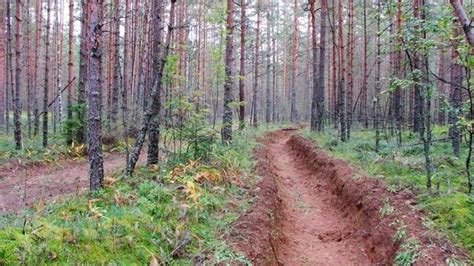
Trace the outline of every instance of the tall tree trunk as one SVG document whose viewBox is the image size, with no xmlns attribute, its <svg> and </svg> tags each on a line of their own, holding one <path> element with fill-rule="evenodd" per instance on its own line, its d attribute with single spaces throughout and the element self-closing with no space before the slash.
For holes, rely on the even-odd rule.
<svg viewBox="0 0 474 266">
<path fill-rule="evenodd" d="M 246 0 L 240 0 L 241 10 L 241 16 L 240 49 L 240 67 L 239 90 L 239 129 L 243 129 L 245 125 L 245 104 L 244 106 L 245 98 L 245 76 L 246 78 L 245 66 L 246 46 L 245 48 L 246 42 L 246 27 L 247 23 L 246 12 Z"/>
<path fill-rule="evenodd" d="M 147 164 L 150 165 L 157 164 L 159 160 L 159 133 L 161 106 L 161 94 L 159 90 L 157 97 L 158 97 L 157 102 L 154 106 L 156 108 L 152 110 L 153 116 L 150 122 L 150 128 L 148 136 L 149 140 L 148 147 L 148 151 Z M 153 11 L 151 15 L 152 25 L 153 29 L 152 30 L 152 36 L 154 45 L 151 50 L 151 58 L 155 66 L 160 63 L 159 52 L 162 41 L 162 25 L 161 14 L 163 6 L 161 2 L 154 0 L 152 6 Z M 161 71 L 157 68 L 153 66 L 153 75 L 156 76 L 159 74 L 157 71 Z"/>
<path fill-rule="evenodd" d="M 318 118 L 319 120 L 318 111 L 318 104 L 320 104 L 318 97 L 318 90 L 319 88 L 317 70 L 318 72 L 317 63 L 317 52 L 318 48 L 317 43 L 317 33 L 316 26 L 317 28 L 316 7 L 316 0 L 310 0 L 310 12 L 311 28 L 312 34 L 311 33 L 312 64 L 312 70 L 313 74 L 312 76 L 313 80 L 312 89 L 311 115 L 310 122 L 310 127 L 311 131 L 318 131 Z M 319 59 L 322 61 L 325 59 Z M 324 106 L 324 103 L 321 104 Z"/>
<path fill-rule="evenodd" d="M 450 109 L 448 122 L 449 124 L 449 134 L 451 138 L 453 153 L 456 157 L 460 158 L 461 148 L 461 130 L 458 125 L 459 117 L 462 113 L 462 106 L 463 102 L 462 95 L 462 86 L 464 78 L 463 73 L 463 66 L 457 62 L 459 55 L 457 51 L 458 47 L 457 48 L 458 43 L 456 41 L 451 49 L 451 58 L 452 66 L 451 64 L 450 90 L 449 101 L 451 109 Z M 454 35 L 455 37 L 459 36 L 460 31 L 455 29 Z"/>
<path fill-rule="evenodd" d="M 77 143 L 85 143 L 86 139 L 86 92 L 85 88 L 88 77 L 88 67 L 89 55 L 87 54 L 88 46 L 89 46 L 87 25 L 88 25 L 89 16 L 87 0 L 81 0 L 82 13 L 81 24 L 80 54 L 79 77 L 77 88 L 77 103 L 78 107 L 77 114 L 77 118 L 80 125 L 76 133 Z"/>
<path fill-rule="evenodd" d="M 402 51 L 403 42 L 402 29 L 402 0 L 398 0 L 397 5 L 397 34 L 398 36 L 397 40 L 399 48 L 397 49 L 394 67 L 395 69 L 394 74 L 399 80 L 403 80 Z M 393 106 L 395 122 L 396 126 L 397 142 L 400 148 L 402 144 L 402 114 L 401 95 L 402 89 L 399 85 L 393 92 Z"/>
<path fill-rule="evenodd" d="M 88 97 L 88 146 L 90 169 L 90 189 L 93 191 L 103 188 L 103 183 L 104 171 L 103 166 L 102 143 L 101 118 L 102 100 L 101 102 L 102 88 L 102 32 L 103 0 L 88 0 L 88 7 L 87 11 L 89 20 L 87 26 L 88 37 L 90 41 L 87 52 L 90 56 L 87 70 L 88 72 L 86 85 Z"/>
<path fill-rule="evenodd" d="M 170 19 L 168 26 L 168 33 L 164 49 L 158 64 L 157 63 L 154 67 L 158 69 L 154 72 L 156 75 L 153 79 L 153 84 L 151 93 L 146 102 L 146 110 L 143 119 L 143 124 L 137 135 L 135 144 L 127 164 L 126 174 L 129 175 L 133 174 L 134 169 L 138 160 L 146 135 L 151 123 L 152 119 L 154 119 L 154 113 L 162 107 L 158 106 L 161 104 L 161 96 L 163 72 L 169 53 L 174 27 L 176 0 L 171 0 Z M 161 0 L 153 0 L 157 2 Z"/>
<path fill-rule="evenodd" d="M 38 93 L 40 88 L 39 79 L 39 53 L 41 45 L 42 20 L 42 14 L 41 16 L 42 10 L 42 0 L 36 0 L 35 5 L 35 48 L 34 79 L 34 89 L 32 94 L 33 100 L 33 111 L 34 123 L 33 136 L 37 136 L 39 132 L 40 119 L 38 97 Z"/>
<path fill-rule="evenodd" d="M 413 79 L 415 90 L 415 120 L 417 123 L 416 129 L 423 144 L 425 160 L 426 182 L 427 191 L 431 191 L 432 181 L 432 170 L 430 153 L 431 139 L 431 91 L 428 76 L 428 61 L 426 52 L 424 47 L 415 47 L 415 51 L 413 55 Z M 414 18 L 418 20 L 415 24 L 415 32 L 419 32 L 417 37 L 422 40 L 426 40 L 427 35 L 425 27 L 425 0 L 414 0 L 413 5 L 413 12 Z"/>
<path fill-rule="evenodd" d="M 28 138 L 31 138 L 32 130 L 31 104 L 32 98 L 32 76 L 33 74 L 31 70 L 31 42 L 30 38 L 31 30 L 30 32 L 31 25 L 30 10 L 30 0 L 27 0 L 26 5 L 26 32 L 25 30 L 26 38 L 26 44 L 25 48 L 27 53 L 26 57 L 27 85 L 27 100 L 26 98 L 27 104 L 26 103 L 27 118 Z"/>
<path fill-rule="evenodd" d="M 68 46 L 68 75 L 67 102 L 67 120 L 71 122 L 73 113 L 72 110 L 72 91 L 74 75 L 73 71 L 74 65 L 74 4 L 75 0 L 69 0 L 69 23 Z M 71 127 L 67 127 L 66 137 L 66 141 L 67 145 L 71 145 L 73 140 L 72 135 Z"/>
<path fill-rule="evenodd" d="M 326 46 L 326 22 L 328 13 L 327 0 L 321 0 L 320 38 L 319 49 L 319 62 L 317 62 L 317 57 L 316 53 L 318 52 L 316 36 L 316 1 L 313 0 L 311 4 L 312 16 L 313 44 L 313 92 L 312 115 L 314 114 L 312 121 L 312 131 L 316 130 L 321 133 L 324 129 L 325 96 L 325 70 L 326 56 L 325 52 Z"/>
<path fill-rule="evenodd" d="M 272 101 L 271 94 L 271 31 L 270 27 L 271 21 L 271 15 L 269 10 L 267 10 L 267 23 L 266 27 L 267 33 L 267 40 L 266 67 L 266 97 L 265 118 L 265 122 L 270 124 L 271 120 L 272 107 L 271 103 Z"/>
<path fill-rule="evenodd" d="M 234 20 L 233 16 L 234 8 L 234 4 L 233 0 L 227 0 L 227 12 L 226 35 L 225 64 L 225 73 L 224 96 L 223 125 L 221 133 L 223 143 L 230 143 L 232 139 L 232 126 L 233 122 L 232 113 L 232 109 L 231 104 L 233 100 L 233 93 L 232 89 L 233 83 L 232 74 L 233 52 L 233 38 Z"/>
<path fill-rule="evenodd" d="M 343 0 L 339 0 L 338 7 L 338 26 L 339 48 L 339 69 L 338 92 L 338 104 L 340 124 L 340 135 L 341 141 L 345 142 L 347 139 L 347 126 L 346 122 L 347 109 L 346 102 L 345 79 L 345 59 L 344 46 L 343 23 L 344 23 L 343 18 Z"/>
<path fill-rule="evenodd" d="M 123 64 L 124 68 L 123 75 L 121 96 L 122 100 L 122 107 L 121 105 L 122 113 L 123 135 L 124 141 L 126 145 L 125 151 L 126 155 L 126 162 L 130 161 L 129 160 L 129 139 L 129 127 L 128 122 L 129 118 L 128 97 L 129 91 L 133 92 L 132 88 L 134 68 L 134 58 L 132 61 L 132 66 L 130 71 L 131 75 L 129 77 L 129 64 L 131 59 L 130 56 L 130 44 L 129 46 L 130 38 L 130 29 L 131 31 L 130 22 L 131 0 L 125 0 L 125 25 L 124 48 L 124 62 Z M 139 9 L 136 7 L 136 11 Z"/>
<path fill-rule="evenodd" d="M 3 126 L 5 123 L 5 117 L 6 97 L 5 93 L 8 88 L 7 81 L 7 75 L 8 67 L 5 67 L 6 64 L 0 64 L 0 126 Z M 3 62 L 7 62 L 7 57 L 5 51 L 5 24 L 6 20 L 5 7 L 5 1 L 0 1 L 0 60 Z"/>
<path fill-rule="evenodd" d="M 299 43 L 298 45 L 299 38 L 298 23 L 299 25 L 298 18 L 298 10 L 299 12 L 298 0 L 294 0 L 294 22 L 292 52 L 292 67 L 291 82 L 290 117 L 290 122 L 295 122 L 298 120 L 298 116 L 296 104 L 297 95 L 296 94 L 296 82 L 298 66 L 298 61 L 297 56 L 298 58 Z"/>
<path fill-rule="evenodd" d="M 111 103 L 110 118 L 110 122 L 113 126 L 115 128 L 117 120 L 118 108 L 119 97 L 121 80 L 120 52 L 120 1 L 115 0 L 114 7 L 114 16 L 113 20 L 114 30 L 110 34 L 114 35 L 113 40 L 113 62 L 108 62 L 113 65 L 113 77 L 112 88 Z"/>
<path fill-rule="evenodd" d="M 42 113 L 43 117 L 43 147 L 47 147 L 48 143 L 48 98 L 50 86 L 50 53 L 50 35 L 51 13 L 51 0 L 48 0 L 47 9 L 46 35 L 45 38 L 45 67 L 44 78 L 43 101 L 43 109 Z"/>
<path fill-rule="evenodd" d="M 59 6 L 57 0 L 56 1 L 56 31 L 57 41 L 56 39 L 57 44 L 56 45 L 58 53 L 56 55 L 57 64 L 56 73 L 56 91 L 55 104 L 57 111 L 56 117 L 56 121 L 60 129 L 61 127 L 63 110 L 62 109 L 62 75 L 63 53 L 63 10 L 64 8 L 62 4 Z"/>
<path fill-rule="evenodd" d="M 271 28 L 272 34 L 272 111 L 273 109 L 272 116 L 272 121 L 273 123 L 277 122 L 277 114 L 278 110 L 276 109 L 277 103 L 279 96 L 277 96 L 278 81 L 277 76 L 278 75 L 277 70 L 277 50 L 278 50 L 277 46 L 275 30 L 275 23 L 273 19 Z"/>
<path fill-rule="evenodd" d="M 337 39 L 335 27 L 336 25 L 336 0 L 332 0 L 331 24 L 332 42 L 332 53 L 331 60 L 332 64 L 331 73 L 331 78 L 332 104 L 332 108 L 334 128 L 337 129 L 338 127 L 339 110 L 338 106 L 337 79 Z"/>
<path fill-rule="evenodd" d="M 257 0 L 257 4 L 256 9 L 257 15 L 255 43 L 254 66 L 254 77 L 253 88 L 252 115 L 253 121 L 252 123 L 255 128 L 258 124 L 258 105 L 257 100 L 259 81 L 259 63 L 260 45 L 260 41 L 261 9 L 261 4 L 260 0 Z"/>
<path fill-rule="evenodd" d="M 367 82 L 368 76 L 368 45 L 367 22 L 367 0 L 363 0 L 363 53 L 362 57 L 363 63 L 362 85 L 361 90 L 362 90 L 361 95 L 361 115 L 364 127 L 364 128 L 368 129 L 369 124 L 368 113 L 368 86 Z"/>
<path fill-rule="evenodd" d="M 16 42 L 15 46 L 16 50 L 16 58 L 15 66 L 16 64 L 15 83 L 15 92 L 13 97 L 14 109 L 14 126 L 15 148 L 18 150 L 22 149 L 21 111 L 20 92 L 21 88 L 22 74 L 22 48 L 22 34 L 23 26 L 22 28 L 23 16 L 23 0 L 16 0 Z"/>
<path fill-rule="evenodd" d="M 355 39 L 354 30 L 355 30 L 354 23 L 355 11 L 354 4 L 354 0 L 349 0 L 349 20 L 348 45 L 348 80 L 347 87 L 348 85 L 347 96 L 347 138 L 350 139 L 351 128 L 353 117 L 353 98 L 354 76 L 354 53 Z"/>
<path fill-rule="evenodd" d="M 381 95 L 381 33 L 381 19 L 382 5 L 381 0 L 377 0 L 377 20 L 376 43 L 376 62 L 375 85 L 375 89 L 374 110 L 375 108 L 374 117 L 374 123 L 376 134 L 375 145 L 375 149 L 377 153 L 380 149 L 380 123 L 382 119 L 381 100 L 380 93 Z"/>
</svg>

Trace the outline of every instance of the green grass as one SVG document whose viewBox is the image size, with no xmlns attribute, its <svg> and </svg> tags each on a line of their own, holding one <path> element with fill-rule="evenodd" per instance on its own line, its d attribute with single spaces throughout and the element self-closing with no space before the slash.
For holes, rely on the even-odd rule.
<svg viewBox="0 0 474 266">
<path fill-rule="evenodd" d="M 85 264 L 114 264 L 127 265 L 146 264 L 155 259 L 160 263 L 172 265 L 192 265 L 193 261 L 205 259 L 207 263 L 214 264 L 251 263 L 244 256 L 233 251 L 225 239 L 231 225 L 249 205 L 247 191 L 237 185 L 237 180 L 252 187 L 258 180 L 253 172 L 255 163 L 252 159 L 252 150 L 257 145 L 256 138 L 269 128 L 248 129 L 234 135 L 234 142 L 228 147 L 215 143 L 210 162 L 169 162 L 156 168 L 140 168 L 134 177 L 128 178 L 116 175 L 114 184 L 93 195 L 83 195 L 51 205 L 39 206 L 20 215 L 8 215 L 0 216 L 0 265 Z M 191 239 L 190 243 L 182 250 L 175 252 L 183 239 Z M 200 181 L 195 179 L 198 174 L 205 177 Z"/>
<path fill-rule="evenodd" d="M 385 180 L 389 190 L 396 192 L 406 189 L 415 192 L 418 196 L 419 207 L 427 212 L 435 227 L 443 232 L 457 244 L 467 249 L 471 254 L 471 258 L 474 258 L 474 197 L 467 195 L 467 184 L 464 169 L 464 160 L 466 156 L 466 150 L 463 150 L 462 158 L 458 159 L 453 156 L 450 142 L 436 141 L 432 147 L 432 156 L 434 169 L 433 184 L 435 193 L 426 193 L 426 179 L 424 169 L 424 161 L 422 145 L 414 145 L 419 142 L 416 134 L 411 134 L 407 132 L 403 133 L 404 146 L 398 149 L 395 138 L 386 139 L 382 141 L 379 153 L 375 153 L 375 136 L 373 131 L 364 131 L 360 130 L 352 132 L 350 141 L 344 143 L 340 142 L 336 132 L 328 131 L 322 134 L 311 133 L 305 129 L 301 134 L 313 140 L 320 146 L 328 150 L 331 155 L 348 161 L 352 164 L 365 171 L 368 175 Z M 448 129 L 444 127 L 434 127 L 434 139 L 446 138 Z"/>
</svg>

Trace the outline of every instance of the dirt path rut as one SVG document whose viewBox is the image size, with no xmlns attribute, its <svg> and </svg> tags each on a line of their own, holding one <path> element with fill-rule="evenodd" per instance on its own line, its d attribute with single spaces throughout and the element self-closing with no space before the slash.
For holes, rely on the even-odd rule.
<svg viewBox="0 0 474 266">
<path fill-rule="evenodd" d="M 89 186 L 89 181 L 88 177 L 89 165 L 87 159 L 79 161 L 65 160 L 53 164 L 27 167 L 14 166 L 6 167 L 0 170 L 0 213 L 18 212 L 35 204 L 42 202 L 49 201 L 64 195 L 69 196 L 76 194 L 80 194 L 87 190 Z M 104 169 L 105 175 L 109 175 L 118 170 L 125 168 L 125 158 L 123 154 L 117 153 L 111 153 L 104 157 Z M 138 163 L 143 163 L 143 155 Z"/>
<path fill-rule="evenodd" d="M 350 238 L 344 238 L 352 231 L 352 225 L 337 208 L 331 205 L 334 196 L 327 190 L 324 181 L 315 179 L 310 169 L 300 160 L 288 145 L 288 136 L 283 136 L 269 147 L 270 155 L 273 160 L 277 187 L 281 201 L 283 218 L 280 227 L 286 245 L 281 245 L 278 255 L 278 261 L 286 265 L 342 265 L 367 264 L 368 260 L 361 245 Z"/>
<path fill-rule="evenodd" d="M 235 244 L 235 248 L 243 253 L 257 265 L 393 265 L 395 257 L 407 240 L 417 244 L 414 259 L 417 265 L 444 265 L 448 259 L 457 258 L 466 259 L 465 252 L 456 248 L 437 233 L 423 226 L 423 213 L 415 207 L 415 196 L 408 191 L 391 192 L 386 189 L 383 181 L 368 177 L 345 162 L 328 156 L 325 151 L 315 146 L 313 142 L 302 137 L 290 130 L 279 130 L 269 133 L 260 140 L 261 146 L 255 150 L 258 174 L 263 178 L 253 193 L 255 200 L 253 207 L 243 214 L 234 225 L 230 236 Z M 394 236 L 402 224 L 406 234 L 404 238 L 396 240 Z M 387 204 L 394 208 L 389 215 L 382 215 L 380 211 Z"/>
</svg>

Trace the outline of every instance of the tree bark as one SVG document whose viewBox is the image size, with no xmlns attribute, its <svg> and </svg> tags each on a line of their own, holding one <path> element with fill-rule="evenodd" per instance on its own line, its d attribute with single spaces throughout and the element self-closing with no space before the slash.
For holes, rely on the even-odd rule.
<svg viewBox="0 0 474 266">
<path fill-rule="evenodd" d="M 457 16 L 459 24 L 462 26 L 465 36 L 471 47 L 474 47 L 474 33 L 471 19 L 469 18 L 464 9 L 462 2 L 462 0 L 450 0 L 450 2 L 453 7 L 456 16 Z"/>
<path fill-rule="evenodd" d="M 150 165 L 157 164 L 159 160 L 159 134 L 161 106 L 161 91 L 157 91 L 157 102 L 152 106 L 156 107 L 152 110 L 152 118 L 150 122 L 150 128 L 148 136 L 149 140 L 148 147 L 148 151 L 147 164 Z M 151 50 L 151 58 L 155 66 L 160 63 L 159 52 L 162 41 L 162 25 L 161 14 L 163 6 L 161 2 L 154 0 L 152 6 L 153 11 L 151 15 L 152 25 L 152 36 L 154 45 Z M 159 69 L 153 66 L 153 76 L 157 76 Z"/>
<path fill-rule="evenodd" d="M 16 67 L 15 80 L 15 90 L 13 98 L 14 108 L 14 127 L 15 147 L 18 151 L 22 149 L 21 111 L 20 95 L 22 76 L 22 48 L 23 12 L 23 0 L 17 0 L 16 3 L 16 42 L 15 46 L 16 50 L 15 54 L 16 54 L 15 63 Z"/>
<path fill-rule="evenodd" d="M 74 4 L 75 0 L 69 0 L 69 23 L 68 46 L 68 83 L 69 85 L 67 89 L 67 100 L 66 98 L 67 106 L 67 121 L 71 121 L 73 117 L 72 106 L 72 91 L 74 75 L 73 71 L 74 65 Z M 66 134 L 66 141 L 67 145 L 71 145 L 73 140 L 72 137 L 72 131 L 68 126 Z"/>
<path fill-rule="evenodd" d="M 355 31 L 354 22 L 354 11 L 355 13 L 354 4 L 354 0 L 349 0 L 349 23 L 348 42 L 347 40 L 348 46 L 348 71 L 347 75 L 348 79 L 347 87 L 347 138 L 350 139 L 352 121 L 353 119 L 353 98 L 354 76 L 354 48 L 355 44 L 354 29 Z"/>
<path fill-rule="evenodd" d="M 126 145 L 125 151 L 126 157 L 126 163 L 129 159 L 129 139 L 129 122 L 128 124 L 129 116 L 128 111 L 133 108 L 128 108 L 128 97 L 129 91 L 133 92 L 132 88 L 134 68 L 134 60 L 132 60 L 132 66 L 130 72 L 131 74 L 129 79 L 129 63 L 131 59 L 130 56 L 130 44 L 129 46 L 130 38 L 130 30 L 131 0 L 126 0 L 125 5 L 125 25 L 124 48 L 124 61 L 123 65 L 124 69 L 123 74 L 121 97 L 122 101 L 122 113 L 123 135 L 124 141 Z M 136 7 L 136 11 L 139 9 Z"/>
<path fill-rule="evenodd" d="M 226 34 L 225 63 L 225 74 L 224 95 L 223 126 L 221 131 L 222 139 L 222 143 L 229 144 L 232 140 L 232 127 L 233 123 L 232 110 L 231 103 L 234 101 L 232 88 L 233 84 L 232 72 L 233 54 L 233 38 L 234 20 L 233 16 L 234 8 L 234 4 L 233 0 L 227 0 L 227 11 Z"/>
<path fill-rule="evenodd" d="M 298 58 L 299 43 L 298 45 L 299 38 L 298 23 L 299 25 L 298 18 L 298 0 L 294 0 L 294 11 L 293 9 L 294 14 L 293 23 L 294 21 L 292 52 L 292 63 L 291 86 L 290 110 L 290 121 L 295 123 L 298 119 L 298 114 L 296 104 L 297 97 L 296 92 L 296 82 L 298 66 L 298 61 L 297 56 Z"/>
<path fill-rule="evenodd" d="M 395 72 L 394 70 L 396 76 L 399 80 L 403 80 L 402 51 L 403 44 L 402 29 L 402 1 L 398 0 L 397 5 L 397 34 L 398 36 L 397 40 L 399 48 L 396 53 L 395 64 L 394 63 Z M 396 126 L 397 136 L 397 143 L 400 148 L 402 144 L 402 118 L 403 120 L 401 109 L 402 111 L 401 98 L 401 92 L 402 88 L 399 86 L 393 91 L 393 105 L 395 122 Z"/>
<path fill-rule="evenodd" d="M 27 55 L 26 56 L 26 61 L 27 83 L 27 97 L 26 102 L 27 120 L 28 138 L 31 138 L 32 130 L 32 119 L 31 115 L 32 115 L 31 111 L 32 103 L 32 76 L 33 74 L 31 70 L 31 49 L 30 30 L 31 26 L 30 11 L 30 0 L 27 0 L 26 5 L 26 32 L 25 30 L 26 38 L 26 42 L 25 47 Z"/>
<path fill-rule="evenodd" d="M 260 0 L 257 0 L 257 4 L 256 8 L 257 16 L 255 36 L 255 51 L 254 58 L 255 56 L 254 63 L 254 77 L 253 88 L 252 113 L 252 117 L 253 121 L 252 123 L 254 127 L 258 127 L 258 105 L 257 101 L 259 81 L 259 65 L 260 43 L 260 32 L 261 18 L 260 20 L 261 12 L 261 4 Z"/>
<path fill-rule="evenodd" d="M 170 20 L 168 26 L 168 33 L 165 44 L 164 49 L 158 64 L 154 66 L 157 68 L 156 75 L 153 79 L 153 84 L 151 93 L 146 102 L 146 111 L 144 115 L 143 120 L 142 126 L 137 135 L 135 144 L 127 164 L 126 175 L 132 175 L 135 168 L 137 162 L 148 130 L 150 126 L 151 122 L 154 117 L 154 112 L 161 107 L 157 106 L 161 104 L 161 96 L 163 72 L 169 52 L 171 44 L 172 36 L 174 28 L 175 12 L 176 0 L 171 0 L 170 16 Z"/>
<path fill-rule="evenodd" d="M 271 33 L 270 29 L 271 19 L 270 11 L 268 10 L 267 10 L 267 23 L 266 27 L 267 33 L 267 43 L 266 48 L 267 46 L 266 59 L 266 95 L 265 118 L 265 122 L 267 123 L 271 123 L 271 115 L 272 111 L 271 106 L 272 108 L 271 101 L 272 103 L 271 92 L 271 39 Z"/>
<path fill-rule="evenodd" d="M 339 0 L 338 9 L 338 26 L 339 48 L 339 69 L 338 92 L 338 104 L 340 124 L 340 135 L 341 141 L 345 142 L 347 139 L 347 123 L 346 119 L 347 111 L 346 101 L 345 78 L 345 59 L 344 46 L 343 25 L 344 21 L 343 20 L 343 0 Z"/>
<path fill-rule="evenodd" d="M 86 143 L 86 92 L 85 88 L 87 79 L 88 70 L 87 70 L 89 58 L 87 52 L 89 44 L 88 38 L 88 32 L 87 28 L 89 17 L 87 0 L 81 0 L 82 11 L 81 28 L 80 53 L 79 78 L 77 88 L 77 106 L 78 104 L 77 118 L 81 126 L 77 130 L 76 135 L 77 143 Z"/>
<path fill-rule="evenodd" d="M 90 176 L 90 190 L 94 191 L 102 188 L 104 175 L 102 148 L 101 116 L 102 102 L 101 104 L 102 86 L 102 30 L 103 0 L 88 0 L 88 7 L 87 11 L 89 20 L 87 24 L 87 36 L 90 42 L 87 52 L 90 56 L 90 60 L 87 68 L 88 74 L 88 78 L 86 84 L 88 99 L 88 148 L 90 168 L 89 174 Z"/>
<path fill-rule="evenodd" d="M 35 53 L 34 58 L 35 56 L 34 69 L 34 89 L 32 94 L 33 100 L 33 116 L 34 121 L 33 136 L 37 136 L 39 132 L 40 119 L 39 110 L 39 104 L 37 98 L 40 87 L 39 82 L 39 53 L 41 46 L 42 19 L 41 13 L 42 11 L 42 6 L 41 4 L 42 0 L 36 0 L 35 5 Z"/>
<path fill-rule="evenodd" d="M 374 107 L 375 111 L 374 116 L 374 124 L 376 133 L 375 144 L 375 150 L 377 153 L 380 149 L 380 126 L 382 110 L 381 109 L 381 102 L 380 104 L 381 99 L 380 95 L 381 91 L 381 36 L 381 15 L 382 9 L 381 5 L 382 5 L 380 0 L 377 0 L 377 30 L 376 35 L 377 33 L 376 40 L 376 62 L 375 85 L 375 94 Z"/>
<path fill-rule="evenodd" d="M 449 134 L 451 138 L 453 153 L 456 157 L 460 158 L 461 148 L 461 130 L 458 125 L 459 117 L 462 113 L 462 107 L 463 103 L 461 86 L 463 85 L 464 76 L 463 75 L 463 66 L 458 63 L 457 60 L 459 56 L 457 49 L 458 43 L 459 42 L 455 41 L 451 49 L 451 69 L 449 102 L 451 107 L 450 111 L 448 115 L 449 130 Z M 454 30 L 454 37 L 455 35 L 454 41 L 460 34 L 460 30 Z"/>
<path fill-rule="evenodd" d="M 246 42 L 246 27 L 247 23 L 246 12 L 246 0 L 240 0 L 241 10 L 241 16 L 240 49 L 240 64 L 239 95 L 239 129 L 243 129 L 245 125 L 245 82 L 246 74 L 245 70 Z"/>
<path fill-rule="evenodd" d="M 8 89 L 7 80 L 7 74 L 8 68 L 4 66 L 7 64 L 0 64 L 0 126 L 3 126 L 5 123 L 5 117 L 6 97 L 5 93 Z M 5 24 L 6 20 L 5 7 L 5 1 L 0 1 L 0 60 L 3 62 L 7 62 L 7 59 L 5 51 Z"/>
<path fill-rule="evenodd" d="M 48 98 L 50 86 L 50 56 L 49 51 L 50 53 L 50 33 L 51 11 L 51 0 L 48 0 L 47 9 L 46 35 L 45 38 L 45 67 L 44 78 L 43 101 L 43 113 L 42 111 L 43 119 L 43 147 L 47 147 L 48 143 Z"/>
</svg>

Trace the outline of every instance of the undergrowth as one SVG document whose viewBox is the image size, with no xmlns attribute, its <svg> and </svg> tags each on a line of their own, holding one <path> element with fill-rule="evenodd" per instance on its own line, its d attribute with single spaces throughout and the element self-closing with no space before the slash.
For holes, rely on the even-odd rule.
<svg viewBox="0 0 474 266">
<path fill-rule="evenodd" d="M 249 207 L 245 187 L 252 186 L 257 182 L 253 170 L 252 150 L 257 145 L 256 138 L 264 132 L 266 128 L 235 133 L 233 142 L 230 146 L 214 145 L 208 161 L 193 160 L 183 161 L 169 161 L 165 164 L 149 168 L 143 167 L 138 170 L 134 177 L 126 177 L 118 175 L 105 177 L 106 188 L 95 194 L 87 194 L 47 205 L 40 202 L 32 209 L 18 215 L 0 215 L 0 265 L 85 264 L 114 264 L 129 265 L 155 263 L 173 265 L 190 265 L 198 263 L 215 264 L 250 264 L 249 260 L 241 254 L 235 253 L 225 240 L 230 224 L 235 221 L 243 210 Z"/>
<path fill-rule="evenodd" d="M 474 197 L 466 194 L 467 188 L 464 167 L 464 159 L 466 155 L 466 150 L 463 151 L 462 158 L 458 159 L 453 156 L 450 142 L 442 141 L 434 141 L 432 148 L 432 154 L 434 170 L 433 183 L 435 188 L 432 194 L 426 193 L 423 150 L 416 135 L 405 131 L 403 135 L 404 146 L 398 149 L 395 138 L 387 138 L 382 141 L 379 153 L 375 153 L 375 135 L 374 131 L 358 130 L 352 132 L 350 140 L 344 143 L 338 140 L 338 134 L 331 130 L 322 134 L 312 133 L 305 129 L 301 134 L 313 140 L 320 146 L 326 149 L 333 156 L 348 161 L 364 171 L 371 176 L 383 179 L 391 192 L 398 192 L 404 190 L 408 190 L 418 195 L 418 206 L 425 211 L 433 222 L 434 227 L 448 235 L 454 242 L 470 251 L 472 259 L 474 256 Z M 444 139 L 447 135 L 448 127 L 434 127 L 434 139 Z"/>
</svg>

